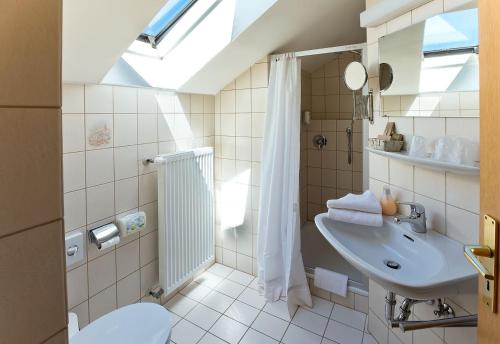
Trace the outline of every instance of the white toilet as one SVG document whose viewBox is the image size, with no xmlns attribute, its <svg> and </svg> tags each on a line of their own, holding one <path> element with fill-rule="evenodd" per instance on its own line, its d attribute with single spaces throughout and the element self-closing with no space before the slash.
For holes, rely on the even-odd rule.
<svg viewBox="0 0 500 344">
<path fill-rule="evenodd" d="M 170 335 L 170 314 L 165 308 L 157 304 L 151 303 L 136 303 L 120 308 L 105 315 L 91 323 L 80 331 L 78 329 L 77 316 L 73 313 L 69 313 L 69 322 L 68 331 L 70 344 L 110 344 L 114 343 L 127 344 L 166 344 Z"/>
</svg>

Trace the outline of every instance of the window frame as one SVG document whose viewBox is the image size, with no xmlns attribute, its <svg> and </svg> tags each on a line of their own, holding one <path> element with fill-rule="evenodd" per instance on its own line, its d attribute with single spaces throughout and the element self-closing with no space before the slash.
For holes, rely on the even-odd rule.
<svg viewBox="0 0 500 344">
<path fill-rule="evenodd" d="M 466 46 L 458 48 L 450 48 L 437 50 L 433 50 L 423 51 L 423 54 L 424 58 L 427 57 L 448 56 L 446 55 L 472 54 L 479 54 L 479 47 L 478 45 L 475 45 L 471 46 Z"/>
<path fill-rule="evenodd" d="M 479 32 L 475 32 L 473 27 L 473 31 L 464 33 L 455 27 L 456 19 L 452 20 L 450 19 L 455 15 L 459 15 L 467 13 L 468 16 L 471 20 L 471 22 L 478 22 L 478 14 L 477 9 L 472 8 L 461 11 L 444 13 L 440 14 L 425 21 L 425 28 L 422 49 L 424 57 L 429 57 L 472 53 L 479 54 Z M 453 45 L 453 42 L 449 43 L 449 42 L 432 43 L 426 50 L 425 34 L 428 24 L 437 18 L 440 18 L 454 29 L 465 35 L 466 39 L 459 44 Z M 477 35 L 473 35 L 474 32 Z"/>
<path fill-rule="evenodd" d="M 154 36 L 145 34 L 146 33 L 141 33 L 137 38 L 137 40 L 145 43 L 149 43 L 153 49 L 156 49 L 158 45 L 161 41 L 166 35 L 173 27 L 183 16 L 198 0 L 191 0 L 171 21 L 167 23 L 167 25 L 160 30 L 158 34 Z"/>
</svg>

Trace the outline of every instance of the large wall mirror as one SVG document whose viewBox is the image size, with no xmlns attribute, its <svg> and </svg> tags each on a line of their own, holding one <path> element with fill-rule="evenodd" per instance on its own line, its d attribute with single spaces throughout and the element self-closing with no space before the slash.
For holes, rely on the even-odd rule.
<svg viewBox="0 0 500 344">
<path fill-rule="evenodd" d="M 381 103 L 383 114 L 387 116 L 424 116 L 447 117 L 479 117 L 479 73 L 478 14 L 475 8 L 438 15 L 399 31 L 379 38 L 379 52 L 381 91 L 382 98 Z"/>
</svg>

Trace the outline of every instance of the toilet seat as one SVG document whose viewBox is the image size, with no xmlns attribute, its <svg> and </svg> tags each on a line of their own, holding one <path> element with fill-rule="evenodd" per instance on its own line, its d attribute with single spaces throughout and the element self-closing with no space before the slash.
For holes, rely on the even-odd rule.
<svg viewBox="0 0 500 344">
<path fill-rule="evenodd" d="M 96 320 L 72 336 L 69 341 L 70 344 L 110 344 L 114 343 L 125 344 L 165 344 L 170 336 L 170 314 L 165 308 L 157 304 L 151 303 L 137 303 L 120 308 L 107 314 Z"/>
</svg>

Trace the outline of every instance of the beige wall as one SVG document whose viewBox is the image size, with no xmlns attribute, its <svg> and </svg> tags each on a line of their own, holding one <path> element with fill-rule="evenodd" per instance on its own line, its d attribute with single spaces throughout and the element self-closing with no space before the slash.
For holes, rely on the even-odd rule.
<svg viewBox="0 0 500 344">
<path fill-rule="evenodd" d="M 479 209 L 479 178 L 434 171 L 416 167 L 383 157 L 371 154 L 369 160 L 370 189 L 378 195 L 381 195 L 383 185 L 389 184 L 398 201 L 416 201 L 425 205 L 428 217 L 428 227 L 464 243 L 478 243 Z M 421 330 L 403 334 L 397 329 L 389 329 L 384 319 L 384 302 L 385 290 L 370 280 L 369 311 L 369 330 L 380 343 L 472 343 L 476 341 L 474 328 L 458 328 Z M 463 118 L 381 117 L 380 97 L 377 92 L 375 99 L 376 111 L 375 124 L 370 127 L 370 137 L 374 137 L 382 132 L 388 120 L 395 121 L 397 129 L 408 138 L 414 135 L 424 136 L 430 141 L 445 135 L 465 137 L 479 143 L 479 118 Z M 369 84 L 374 90 L 378 90 L 378 37 L 418 22 L 439 13 L 452 9 L 454 5 L 464 2 L 459 0 L 436 0 L 375 28 L 368 29 L 368 54 Z M 455 308 L 457 315 L 471 314 L 476 312 L 476 294 L 462 294 L 446 300 Z M 422 304 L 414 307 L 415 319 L 433 319 L 432 307 Z M 368 7 L 377 1 L 367 1 Z M 475 100 L 467 98 L 467 102 Z"/>
<path fill-rule="evenodd" d="M 39 343 L 49 341 L 55 343 L 64 343 L 68 341 L 64 335 L 66 328 L 66 294 L 63 247 L 61 157 L 60 72 L 61 48 L 61 1 L 18 1 L 8 0 L 3 2 L 0 14 L 0 44 L 3 48 L 0 57 L 0 153 L 4 162 L 1 169 L 0 177 L 0 277 L 0 343 Z"/>
<path fill-rule="evenodd" d="M 100 85 L 78 85 L 66 84 L 63 88 L 63 145 L 65 228 L 66 233 L 81 231 L 85 233 L 89 230 L 110 222 L 122 215 L 140 210 L 147 213 L 147 228 L 138 234 L 127 237 L 114 247 L 101 251 L 88 242 L 84 261 L 68 268 L 67 276 L 68 290 L 68 309 L 78 314 L 80 327 L 104 314 L 127 304 L 142 301 L 154 301 L 148 294 L 150 288 L 158 284 L 157 201 L 157 173 L 154 165 L 143 166 L 141 159 L 188 148 L 214 145 L 214 96 L 208 96 L 171 93 L 154 89 L 119 87 Z M 105 125 L 111 133 L 109 141 L 96 146 L 89 143 L 89 136 Z"/>
<path fill-rule="evenodd" d="M 247 273 L 256 273 L 257 222 L 258 218 L 261 150 L 264 133 L 265 117 L 267 102 L 268 71 L 267 56 L 251 67 L 230 83 L 215 96 L 215 135 L 216 216 L 216 261 Z"/>
</svg>

